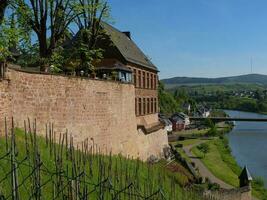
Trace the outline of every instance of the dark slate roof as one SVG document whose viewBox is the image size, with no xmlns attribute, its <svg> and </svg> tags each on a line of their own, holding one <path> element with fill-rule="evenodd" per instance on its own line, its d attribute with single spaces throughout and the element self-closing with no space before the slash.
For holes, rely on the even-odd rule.
<svg viewBox="0 0 267 200">
<path fill-rule="evenodd" d="M 247 180 L 252 181 L 252 177 L 247 167 L 245 166 L 239 177 L 239 179 L 243 179 Z"/>
<path fill-rule="evenodd" d="M 126 34 L 122 32 L 110 25 L 104 22 L 102 22 L 102 26 L 110 37 L 111 40 L 122 55 L 125 59 L 127 61 L 148 68 L 158 71 L 157 67 L 152 63 L 142 51 L 134 42 L 133 40 L 126 36 Z"/>
<path fill-rule="evenodd" d="M 174 119 L 179 118 L 185 120 L 188 116 L 186 114 L 182 113 L 176 113 L 174 114 L 173 114 L 171 118 Z"/>
</svg>

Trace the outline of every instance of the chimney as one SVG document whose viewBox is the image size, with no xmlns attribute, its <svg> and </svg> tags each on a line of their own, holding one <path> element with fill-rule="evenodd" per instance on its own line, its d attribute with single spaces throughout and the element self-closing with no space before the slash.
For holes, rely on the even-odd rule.
<svg viewBox="0 0 267 200">
<path fill-rule="evenodd" d="M 130 40 L 131 38 L 131 32 L 127 31 L 123 32 Z"/>
</svg>

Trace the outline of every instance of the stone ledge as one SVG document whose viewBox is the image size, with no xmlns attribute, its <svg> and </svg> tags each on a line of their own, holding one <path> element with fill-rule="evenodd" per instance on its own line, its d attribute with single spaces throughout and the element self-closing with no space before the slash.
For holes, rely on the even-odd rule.
<svg viewBox="0 0 267 200">
<path fill-rule="evenodd" d="M 146 135 L 150 134 L 157 131 L 161 129 L 164 129 L 165 125 L 160 122 L 158 122 L 156 123 L 152 125 L 151 125 L 148 127 L 144 125 L 137 125 L 137 129 L 141 129 L 144 133 Z"/>
</svg>

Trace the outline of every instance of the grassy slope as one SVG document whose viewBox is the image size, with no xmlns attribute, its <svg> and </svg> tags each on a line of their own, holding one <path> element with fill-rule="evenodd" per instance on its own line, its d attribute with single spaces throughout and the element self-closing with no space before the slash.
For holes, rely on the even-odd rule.
<svg viewBox="0 0 267 200">
<path fill-rule="evenodd" d="M 181 136 L 201 136 L 206 134 L 208 130 L 209 129 L 203 129 L 199 130 L 197 129 L 194 129 L 190 130 L 184 130 L 175 132 L 173 133 Z"/>
<path fill-rule="evenodd" d="M 210 171 L 220 179 L 227 183 L 236 187 L 238 187 L 238 177 L 227 164 L 228 163 L 225 163 L 221 156 L 220 152 L 217 145 L 216 146 L 217 142 L 215 141 L 210 141 L 206 143 L 209 145 L 210 149 L 210 150 L 205 156 L 205 158 L 203 155 L 195 146 L 192 150 L 192 151 L 195 155 L 202 158 L 203 163 L 207 166 Z"/>
<path fill-rule="evenodd" d="M 90 157 L 92 165 L 86 167 L 85 169 L 86 173 L 91 174 L 88 182 L 97 184 L 99 176 L 100 170 L 98 165 L 100 161 L 106 164 L 106 171 L 110 163 L 111 165 L 110 177 L 114 180 L 122 180 L 115 184 L 118 189 L 122 188 L 126 185 L 125 180 L 125 176 L 129 179 L 133 178 L 134 181 L 138 180 L 137 183 L 143 192 L 148 188 L 155 191 L 161 185 L 168 199 L 172 199 L 170 190 L 171 182 L 176 183 L 175 189 L 179 197 L 176 196 L 177 199 L 191 199 L 197 194 L 193 193 L 184 192 L 178 184 L 184 184 L 188 182 L 187 177 L 191 175 L 187 173 L 185 169 L 177 164 L 173 164 L 169 166 L 169 169 L 166 169 L 166 163 L 162 162 L 152 166 L 137 160 L 128 160 L 119 156 L 111 156 L 113 157 L 105 156 L 95 155 Z M 53 154 L 54 154 L 54 149 L 51 157 L 49 148 L 43 138 L 38 138 L 38 144 L 41 155 L 41 159 L 45 167 L 41 168 L 54 172 L 56 167 Z M 16 135 L 18 154 L 18 160 L 22 160 L 26 155 L 24 134 L 21 130 L 16 130 Z M 41 178 L 42 183 L 48 182 L 43 189 L 42 194 L 45 199 L 52 199 L 53 186 L 50 180 L 51 176 L 45 173 L 42 173 Z M 26 179 L 23 185 L 20 189 L 21 199 L 28 199 L 30 191 L 32 190 L 32 179 Z M 18 175 L 20 185 L 23 182 L 24 178 L 28 176 L 31 168 L 27 167 L 27 162 L 19 166 Z M 10 161 L 2 159 L 0 159 L 0 179 L 10 172 Z M 10 182 L 10 178 L 1 180 L 0 183 L 0 192 L 6 196 L 10 193 L 11 186 Z M 5 140 L 0 137 L 0 158 L 5 154 Z M 70 161 L 64 160 L 64 167 L 68 165 L 70 170 L 72 164 Z M 137 167 L 138 165 L 138 175 L 136 180 L 135 174 Z M 64 159 L 66 152 L 65 147 L 62 153 Z M 59 152 L 59 147 L 56 146 L 55 150 Z M 88 189 L 93 190 L 93 185 Z M 96 199 L 95 194 L 92 199 Z M 66 173 L 71 176 L 70 172 Z M 189 195 L 192 197 L 185 197 Z"/>
<path fill-rule="evenodd" d="M 227 142 L 221 139 L 217 139 L 208 142 L 210 149 L 209 153 L 208 153 L 204 158 L 202 153 L 195 146 L 192 150 L 193 153 L 197 156 L 201 157 L 203 162 L 208 169 L 217 177 L 227 183 L 233 186 L 238 187 L 239 185 L 239 181 L 238 177 L 240 174 L 242 170 L 238 164 L 237 163 L 235 159 L 231 154 L 228 147 L 226 147 Z M 253 183 L 253 192 L 252 190 L 253 195 L 262 200 L 263 200 L 267 199 L 267 192 L 264 188 Z"/>
</svg>

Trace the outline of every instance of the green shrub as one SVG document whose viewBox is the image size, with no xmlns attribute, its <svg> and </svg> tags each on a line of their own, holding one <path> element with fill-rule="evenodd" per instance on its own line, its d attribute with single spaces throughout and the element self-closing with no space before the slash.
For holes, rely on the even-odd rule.
<svg viewBox="0 0 267 200">
<path fill-rule="evenodd" d="M 197 146 L 198 150 L 202 152 L 204 156 L 205 158 L 205 156 L 210 150 L 210 148 L 208 144 L 207 143 L 203 143 Z"/>
<path fill-rule="evenodd" d="M 264 181 L 262 177 L 256 177 L 255 179 L 254 177 L 253 183 L 255 186 L 260 187 L 264 187 Z"/>
</svg>

